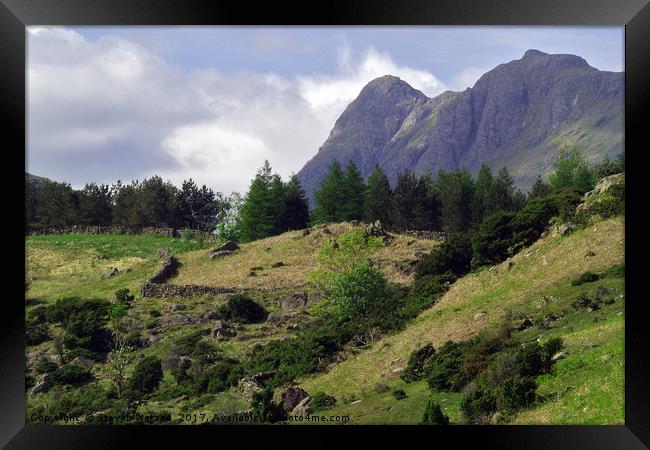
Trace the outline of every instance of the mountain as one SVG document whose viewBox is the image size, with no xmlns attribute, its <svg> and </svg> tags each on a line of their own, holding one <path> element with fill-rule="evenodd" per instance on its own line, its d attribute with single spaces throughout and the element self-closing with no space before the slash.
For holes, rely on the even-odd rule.
<svg viewBox="0 0 650 450">
<path fill-rule="evenodd" d="M 52 183 L 52 180 L 51 180 L 47 178 L 34 175 L 27 172 L 25 172 L 25 179 L 26 185 L 28 185 L 33 188 L 38 189 L 42 187 L 46 184 L 48 183 Z"/>
<path fill-rule="evenodd" d="M 448 170 L 464 167 L 475 174 L 483 162 L 496 169 L 506 166 L 519 187 L 527 191 L 538 175 L 548 173 L 557 152 L 564 144 L 575 144 L 584 152 L 588 160 L 595 163 L 607 155 L 614 157 L 623 151 L 623 73 L 602 71 L 592 67 L 581 57 L 564 54 L 550 55 L 537 50 L 528 50 L 521 59 L 502 64 L 483 75 L 473 87 L 461 92 L 445 92 L 433 98 L 429 98 L 397 77 L 388 75 L 376 79 L 367 84 L 337 120 L 328 138 L 315 155 L 297 174 L 310 199 L 325 175 L 332 160 L 336 159 L 344 166 L 350 159 L 358 166 L 362 176 L 367 177 L 375 164 L 379 164 L 393 184 L 400 172 L 410 168 L 418 173 Z"/>
</svg>

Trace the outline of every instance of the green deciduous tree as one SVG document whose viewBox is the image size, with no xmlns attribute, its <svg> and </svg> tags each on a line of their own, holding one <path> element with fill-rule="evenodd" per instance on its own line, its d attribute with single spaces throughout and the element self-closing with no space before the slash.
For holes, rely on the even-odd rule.
<svg viewBox="0 0 650 450">
<path fill-rule="evenodd" d="M 94 183 L 90 183 L 85 185 L 84 189 L 79 194 L 79 216 L 81 223 L 88 225 L 93 225 L 106 226 L 111 224 L 112 220 L 112 197 L 110 187 L 104 184 L 98 185 Z"/>
<path fill-rule="evenodd" d="M 577 147 L 564 146 L 560 151 L 556 159 L 554 166 L 554 170 L 549 177 L 549 183 L 551 187 L 555 189 L 568 188 L 574 188 L 584 192 L 593 189 L 594 181 L 594 177 L 592 172 L 588 166 L 583 154 Z"/>
</svg>

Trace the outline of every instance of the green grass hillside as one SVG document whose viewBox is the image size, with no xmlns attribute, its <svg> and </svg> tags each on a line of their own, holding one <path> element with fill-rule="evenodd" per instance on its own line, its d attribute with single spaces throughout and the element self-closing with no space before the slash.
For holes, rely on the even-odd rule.
<svg viewBox="0 0 650 450">
<path fill-rule="evenodd" d="M 623 422 L 624 328 L 624 280 L 620 268 L 624 260 L 624 223 L 621 217 L 601 221 L 564 236 L 550 234 L 514 256 L 511 268 L 507 262 L 475 271 L 457 280 L 435 305 L 421 313 L 402 330 L 382 337 L 362 350 L 343 352 L 325 372 L 301 378 L 296 383 L 312 394 L 321 391 L 337 398 L 337 404 L 323 413 L 349 417 L 349 423 L 391 424 L 420 422 L 429 399 L 435 399 L 454 424 L 463 422 L 460 406 L 462 392 L 431 392 L 425 381 L 407 383 L 399 377 L 412 351 L 430 342 L 437 348 L 448 340 L 463 341 L 510 318 L 514 323 L 527 316 L 536 325 L 514 334 L 523 342 L 559 336 L 564 340 L 564 357 L 557 360 L 552 372 L 538 377 L 537 402 L 508 419 L 512 423 L 581 423 L 606 424 Z M 226 296 L 156 299 L 139 297 L 139 289 L 158 267 L 155 250 L 165 245 L 178 255 L 182 265 L 173 283 L 197 283 L 242 288 L 274 287 L 274 292 L 253 292 L 253 299 L 270 312 L 281 311 L 277 300 L 303 284 L 305 275 L 317 265 L 313 254 L 324 241 L 352 228 L 351 223 L 314 227 L 308 235 L 293 232 L 242 245 L 242 249 L 222 259 L 207 260 L 207 245 L 174 239 L 148 236 L 36 236 L 27 238 L 27 311 L 65 296 L 112 298 L 117 289 L 128 288 L 137 296 L 122 323 L 132 338 L 143 343 L 136 351 L 137 357 L 156 356 L 164 360 L 180 341 L 198 333 L 202 342 L 215 348 L 220 357 L 243 360 L 253 349 L 269 342 L 297 337 L 311 320 L 310 311 L 296 328 L 257 323 L 238 325 L 238 338 L 221 340 L 210 335 L 213 314 L 225 301 Z M 225 413 L 245 410 L 250 404 L 234 386 L 218 394 L 181 395 L 171 369 L 164 367 L 164 376 L 157 394 L 137 407 L 139 412 L 168 411 L 178 424 L 180 414 Z M 383 271 L 392 282 L 409 283 L 412 277 L 402 270 L 420 252 L 427 252 L 438 242 L 397 235 L 374 255 Z M 28 411 L 45 411 L 59 399 L 98 385 L 108 386 L 101 361 L 91 369 L 98 382 L 82 387 L 56 386 L 47 393 L 27 396 Z M 596 311 L 572 306 L 581 295 L 591 296 L 599 289 L 614 294 Z M 28 347 L 26 358 L 33 363 L 44 355 L 55 355 L 52 340 Z M 571 283 L 586 271 L 601 274 L 600 279 L 582 284 Z M 119 274 L 103 279 L 101 273 L 108 267 L 118 267 Z M 249 276 L 251 267 L 263 267 L 256 276 Z M 405 397 L 398 400 L 392 393 L 403 389 Z M 548 317 L 557 317 L 546 326 L 539 325 Z M 284 267 L 272 268 L 272 263 L 283 261 Z M 55 325 L 48 325 L 52 337 L 57 330 Z"/>
<path fill-rule="evenodd" d="M 201 248 L 208 248 L 206 244 L 165 237 L 138 235 L 97 235 L 69 234 L 67 235 L 52 235 L 30 236 L 26 238 L 26 279 L 30 284 L 27 297 L 48 301 L 67 295 L 112 297 L 116 289 L 128 288 L 137 293 L 145 279 L 152 275 L 156 268 L 155 251 L 161 247 L 168 247 L 175 253 L 180 253 Z M 105 279 L 101 278 L 102 272 L 110 267 L 116 267 L 119 271 L 119 275 Z"/>
<path fill-rule="evenodd" d="M 347 223 L 316 226 L 307 236 L 301 231 L 292 231 L 279 235 L 244 244 L 234 253 L 225 257 L 209 260 L 205 251 L 194 251 L 181 255 L 179 259 L 182 265 L 178 275 L 170 281 L 175 284 L 198 284 L 234 288 L 290 289 L 302 287 L 309 272 L 318 267 L 313 253 L 326 241 L 351 229 L 354 225 Z M 373 257 L 379 264 L 380 268 L 392 282 L 405 284 L 410 282 L 412 277 L 400 269 L 415 259 L 418 252 L 429 252 L 438 241 L 419 239 L 405 235 L 395 234 L 388 244 L 380 249 Z M 262 268 L 255 270 L 257 276 L 250 276 L 253 267 Z M 271 267 L 278 262 L 284 263 L 282 267 Z"/>
<path fill-rule="evenodd" d="M 513 258 L 514 265 L 509 271 L 507 263 L 469 274 L 457 281 L 435 305 L 422 313 L 404 330 L 375 342 L 370 349 L 349 357 L 325 373 L 302 379 L 299 384 L 309 392 L 324 391 L 340 399 L 362 399 L 353 405 L 362 411 L 364 403 L 372 405 L 378 402 L 376 388 L 377 384 L 385 384 L 392 390 L 404 384 L 399 377 L 412 351 L 428 343 L 438 347 L 448 340 L 458 341 L 467 339 L 482 329 L 496 325 L 508 316 L 541 316 L 564 310 L 566 315 L 549 329 L 532 328 L 526 331 L 533 338 L 558 335 L 565 338 L 567 357 L 557 363 L 556 371 L 541 380 L 538 393 L 550 397 L 540 407 L 519 413 L 516 423 L 623 423 L 623 316 L 623 281 L 622 276 L 606 278 L 600 282 L 618 290 L 621 299 L 596 313 L 583 312 L 573 313 L 570 306 L 580 292 L 596 287 L 590 285 L 572 286 L 571 281 L 586 271 L 601 272 L 624 262 L 623 220 L 619 218 L 611 218 L 565 236 L 548 236 L 522 251 Z M 423 408 L 413 408 L 412 414 L 403 416 L 403 423 L 414 423 L 421 419 Z M 414 390 L 418 405 L 424 404 L 429 392 Z M 351 405 L 334 408 L 331 413 L 349 412 Z M 361 413 L 357 418 L 360 422 L 373 421 Z M 544 297 L 553 299 L 546 303 Z"/>
</svg>

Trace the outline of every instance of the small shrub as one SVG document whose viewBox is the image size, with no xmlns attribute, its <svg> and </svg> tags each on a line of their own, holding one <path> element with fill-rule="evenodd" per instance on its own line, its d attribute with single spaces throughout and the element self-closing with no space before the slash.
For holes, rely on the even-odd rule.
<svg viewBox="0 0 650 450">
<path fill-rule="evenodd" d="M 38 305 L 28 311 L 27 316 L 27 320 L 36 325 L 45 323 L 47 321 L 46 316 L 47 307 L 43 305 Z"/>
<path fill-rule="evenodd" d="M 581 293 L 572 304 L 574 309 L 591 309 L 592 311 L 600 309 L 599 300 L 589 297 L 586 293 Z"/>
<path fill-rule="evenodd" d="M 481 383 L 472 384 L 461 401 L 460 408 L 465 418 L 469 423 L 476 424 L 484 424 L 489 423 L 491 417 L 497 410 L 497 398 L 493 391 Z"/>
<path fill-rule="evenodd" d="M 89 369 L 75 364 L 67 364 L 50 373 L 50 380 L 53 384 L 60 385 L 78 385 L 92 380 L 92 375 Z"/>
<path fill-rule="evenodd" d="M 441 275 L 450 272 L 459 277 L 465 275 L 470 269 L 473 252 L 471 242 L 469 238 L 466 234 L 459 233 L 457 234 L 451 234 L 445 242 L 435 248 L 416 265 L 416 278 L 428 275 Z"/>
<path fill-rule="evenodd" d="M 397 400 L 401 400 L 407 397 L 407 396 L 404 390 L 400 389 L 397 389 L 392 392 L 393 397 Z"/>
<path fill-rule="evenodd" d="M 578 286 L 583 284 L 586 283 L 594 282 L 600 279 L 599 275 L 595 273 L 587 271 L 582 274 L 577 278 L 573 280 L 571 284 L 574 286 Z"/>
<path fill-rule="evenodd" d="M 113 393 L 105 388 L 99 383 L 89 383 L 70 390 L 64 393 L 59 399 L 48 405 L 47 416 L 51 417 L 60 416 L 82 416 L 100 411 L 105 411 L 113 408 L 114 404 Z"/>
<path fill-rule="evenodd" d="M 498 410 L 507 413 L 512 413 L 533 403 L 536 398 L 537 383 L 531 378 L 512 378 L 504 380 L 496 391 L 496 405 Z"/>
<path fill-rule="evenodd" d="M 218 311 L 219 316 L 226 320 L 243 323 L 257 323 L 265 320 L 268 314 L 268 312 L 261 306 L 254 301 L 248 296 L 244 294 L 235 294 L 229 298 L 226 304 L 221 306 Z"/>
<path fill-rule="evenodd" d="M 129 292 L 130 292 L 128 288 L 124 288 L 124 289 L 117 290 L 115 293 L 115 298 L 118 303 L 128 303 L 132 302 L 135 298 L 135 296 L 130 294 Z"/>
<path fill-rule="evenodd" d="M 204 393 L 216 394 L 223 391 L 236 384 L 243 373 L 240 366 L 236 364 L 232 364 L 225 361 L 220 361 L 199 372 L 194 376 L 193 381 L 195 394 Z"/>
<path fill-rule="evenodd" d="M 514 227 L 513 223 L 517 213 L 502 211 L 491 215 L 484 219 L 477 230 L 472 236 L 472 244 L 474 253 L 477 257 L 481 264 L 493 264 L 504 260 L 508 255 L 508 250 L 513 244 Z"/>
<path fill-rule="evenodd" d="M 149 311 L 149 315 L 154 318 L 161 317 L 162 315 L 161 311 L 157 309 L 152 309 Z"/>
<path fill-rule="evenodd" d="M 437 299 L 447 290 L 449 285 L 457 278 L 450 271 L 444 274 L 440 275 L 424 275 L 416 279 L 413 283 L 408 293 L 401 302 L 399 313 L 403 320 L 409 320 L 415 317 L 424 309 L 434 304 Z"/>
<path fill-rule="evenodd" d="M 611 217 L 625 214 L 625 184 L 617 184 L 610 187 L 605 193 L 603 198 L 591 204 L 589 210 L 590 214 L 596 214 L 605 219 Z"/>
<path fill-rule="evenodd" d="M 319 391 L 312 395 L 312 399 L 310 405 L 311 408 L 314 412 L 330 408 L 336 405 L 336 398 L 321 391 Z"/>
<path fill-rule="evenodd" d="M 464 386 L 465 382 L 463 371 L 463 344 L 448 341 L 431 356 L 425 366 L 425 379 L 432 390 L 437 391 L 458 391 Z"/>
<path fill-rule="evenodd" d="M 35 372 L 38 374 L 52 373 L 58 369 L 58 365 L 50 359 L 44 357 L 40 359 L 35 367 Z"/>
<path fill-rule="evenodd" d="M 148 356 L 138 362 L 129 381 L 129 387 L 132 393 L 136 396 L 153 392 L 158 386 L 163 377 L 161 362 L 159 358 L 155 356 Z"/>
<path fill-rule="evenodd" d="M 108 321 L 111 304 L 103 299 L 84 299 L 77 297 L 68 297 L 56 301 L 53 305 L 49 306 L 45 314 L 48 321 L 52 323 L 61 323 L 65 332 L 63 343 L 68 349 L 85 348 L 94 352 L 105 352 L 109 350 L 111 345 L 111 334 L 104 328 Z"/>
<path fill-rule="evenodd" d="M 389 391 L 390 390 L 388 386 L 386 384 L 382 383 L 377 383 L 375 386 L 375 391 L 378 393 L 385 393 Z"/>
<path fill-rule="evenodd" d="M 382 272 L 365 263 L 338 275 L 333 285 L 330 298 L 335 310 L 335 314 L 341 319 L 380 317 L 387 311 L 387 280 Z"/>
<path fill-rule="evenodd" d="M 425 374 L 424 369 L 426 362 L 435 354 L 435 350 L 431 343 L 411 352 L 408 363 L 401 375 L 402 379 L 407 382 L 411 382 L 421 380 Z"/>
<path fill-rule="evenodd" d="M 254 393 L 252 397 L 252 412 L 251 417 L 253 422 L 262 423 L 274 423 L 286 419 L 286 413 L 280 404 L 273 402 L 273 391 L 269 388 Z"/>
<path fill-rule="evenodd" d="M 48 330 L 46 325 L 41 323 L 35 323 L 30 320 L 26 320 L 25 324 L 26 340 L 26 345 L 30 346 L 39 344 L 49 339 L 49 335 Z"/>
<path fill-rule="evenodd" d="M 442 425 L 449 425 L 450 421 L 448 417 L 442 411 L 438 402 L 434 402 L 433 400 L 429 400 L 426 407 L 423 417 L 422 422 L 423 424 Z"/>
<path fill-rule="evenodd" d="M 127 313 L 131 306 L 127 303 L 115 303 L 110 306 L 109 311 L 109 318 L 110 322 L 116 326 Z"/>
</svg>

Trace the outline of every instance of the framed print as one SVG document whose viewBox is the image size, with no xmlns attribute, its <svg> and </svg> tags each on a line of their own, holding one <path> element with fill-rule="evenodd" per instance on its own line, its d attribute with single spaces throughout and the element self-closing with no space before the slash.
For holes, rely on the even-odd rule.
<svg viewBox="0 0 650 450">
<path fill-rule="evenodd" d="M 497 448 L 643 448 L 649 444 L 647 327 L 643 306 L 643 151 L 649 95 L 648 71 L 650 7 L 646 1 L 550 2 L 334 2 L 306 7 L 289 3 L 249 6 L 223 2 L 2 1 L 3 116 L 7 138 L 6 155 L 24 154 L 24 173 L 11 158 L 7 188 L 6 212 L 25 210 L 23 223 L 8 228 L 7 285 L 25 294 L 6 295 L 2 341 L 2 444 L 12 448 L 125 445 L 133 433 L 175 440 L 187 433 L 213 433 L 241 440 L 268 434 L 323 433 L 418 434 L 417 438 L 471 440 Z"/>
</svg>

